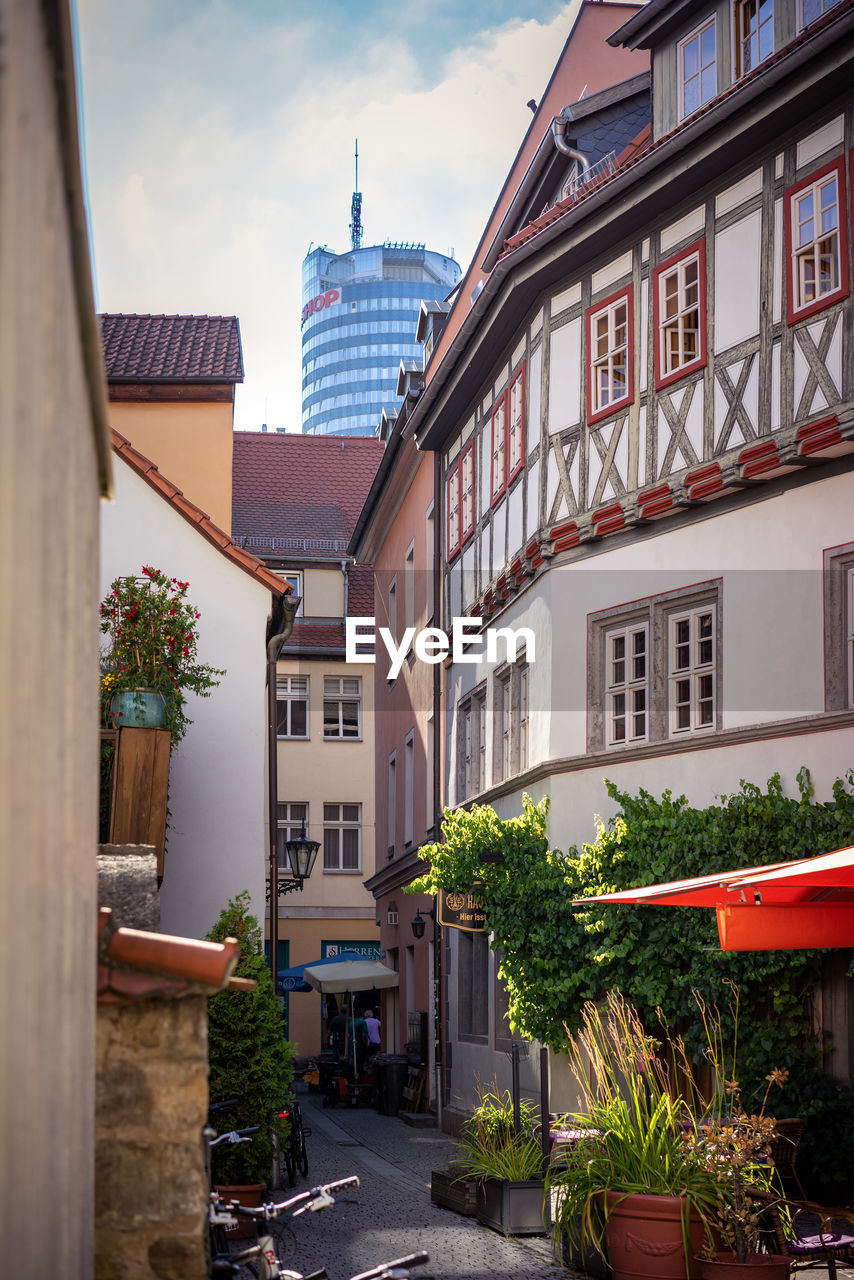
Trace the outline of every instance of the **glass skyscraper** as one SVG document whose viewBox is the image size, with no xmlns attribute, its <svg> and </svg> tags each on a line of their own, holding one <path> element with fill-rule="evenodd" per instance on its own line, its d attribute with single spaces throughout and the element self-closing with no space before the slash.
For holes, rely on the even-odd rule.
<svg viewBox="0 0 854 1280">
<path fill-rule="evenodd" d="M 421 301 L 443 300 L 460 280 L 460 268 L 454 258 L 426 250 L 423 245 L 388 243 L 335 254 L 323 246 L 309 253 L 303 261 L 302 362 L 302 432 L 308 434 L 374 435 L 383 409 L 393 414 L 400 404 L 396 389 L 400 361 L 421 358 L 421 349 L 414 338 Z"/>
</svg>

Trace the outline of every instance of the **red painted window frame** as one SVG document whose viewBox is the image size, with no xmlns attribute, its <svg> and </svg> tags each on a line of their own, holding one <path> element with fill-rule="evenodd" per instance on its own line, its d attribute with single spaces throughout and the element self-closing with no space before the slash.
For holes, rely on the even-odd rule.
<svg viewBox="0 0 854 1280">
<path fill-rule="evenodd" d="M 784 223 L 786 266 L 786 301 L 787 323 L 790 327 L 847 298 L 850 291 L 848 259 L 849 248 L 848 216 L 845 177 L 845 157 L 841 156 L 817 169 L 784 191 Z M 837 185 L 839 205 L 840 286 L 838 290 L 796 310 L 794 304 L 796 290 L 795 275 L 795 262 L 792 231 L 793 198 L 805 188 L 815 184 L 834 170 L 837 174 Z M 854 154 L 852 154 L 852 178 L 854 178 Z"/>
<path fill-rule="evenodd" d="M 474 452 L 475 448 L 474 438 L 463 448 L 457 466 L 459 473 L 459 488 L 460 518 L 459 523 L 460 535 L 458 550 L 462 550 L 473 537 L 475 529 L 475 487 L 476 481 Z M 472 460 L 472 486 L 469 504 L 470 524 L 468 532 L 464 532 L 464 522 L 463 518 L 464 504 L 463 473 L 463 462 L 470 453 Z"/>
<path fill-rule="evenodd" d="M 653 271 L 653 330 L 655 346 L 654 372 L 656 391 L 665 388 L 705 367 L 707 363 L 707 286 L 705 240 L 703 236 L 658 265 Z M 698 255 L 698 267 L 700 327 L 700 354 L 695 360 L 668 374 L 662 374 L 662 351 L 660 339 L 660 277 L 682 261 L 694 255 Z"/>
<path fill-rule="evenodd" d="M 474 453 L 475 443 L 473 438 L 462 450 L 459 458 L 449 472 L 446 481 L 446 499 L 447 505 L 446 526 L 447 558 L 448 562 L 455 558 L 473 537 L 475 529 L 475 487 L 476 479 L 474 467 Z M 467 533 L 463 534 L 463 462 L 470 453 L 472 457 L 472 488 L 469 506 L 471 522 Z M 457 475 L 458 485 L 458 540 L 452 547 L 450 540 L 450 493 L 451 481 Z"/>
<path fill-rule="evenodd" d="M 446 480 L 446 555 L 448 564 L 457 556 L 461 548 L 460 537 L 461 524 L 460 513 L 461 492 L 460 488 L 459 459 L 448 473 Z M 457 540 L 452 545 L 450 524 L 451 510 L 450 493 L 451 483 L 456 475 L 458 486 L 458 499 Z"/>
<path fill-rule="evenodd" d="M 495 402 L 490 415 L 491 428 L 490 445 L 490 507 L 494 507 L 500 500 L 505 492 L 507 484 L 507 452 L 508 434 L 507 430 L 508 412 L 507 394 L 506 389 Z M 496 489 L 495 462 L 495 419 L 497 414 L 502 408 L 504 413 L 504 446 L 503 459 L 504 463 L 500 486 Z"/>
<path fill-rule="evenodd" d="M 509 380 L 508 385 L 495 402 L 490 415 L 491 425 L 490 450 L 490 508 L 494 507 L 504 495 L 506 491 L 524 468 L 527 430 L 525 395 L 525 371 L 526 363 L 524 358 Z M 512 387 L 521 379 L 522 385 L 521 444 L 519 461 L 511 473 L 509 469 L 510 411 Z M 496 488 L 494 451 L 495 443 L 495 415 L 503 407 L 504 413 L 504 470 L 500 486 Z"/>
<path fill-rule="evenodd" d="M 506 484 L 507 489 L 524 468 L 526 444 L 526 415 L 525 394 L 526 390 L 525 373 L 525 362 L 523 359 L 517 371 L 511 378 L 506 393 L 507 405 L 505 419 L 506 423 L 505 434 L 505 465 L 507 473 Z M 509 469 L 509 462 L 510 452 L 509 448 L 511 415 L 510 410 L 513 389 L 516 383 L 521 381 L 521 411 L 520 430 L 521 436 L 519 461 L 511 472 Z"/>
<path fill-rule="evenodd" d="M 585 321 L 587 340 L 587 424 L 599 423 L 612 414 L 619 412 L 634 402 L 634 285 L 629 283 L 585 311 Z M 593 410 L 593 377 L 594 349 L 592 329 L 592 322 L 594 318 L 623 298 L 627 301 L 627 395 L 598 410 Z"/>
</svg>

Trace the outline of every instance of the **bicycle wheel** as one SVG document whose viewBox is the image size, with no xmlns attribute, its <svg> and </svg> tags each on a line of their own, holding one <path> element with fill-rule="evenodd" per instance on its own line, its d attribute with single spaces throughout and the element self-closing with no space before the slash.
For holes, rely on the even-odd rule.
<svg viewBox="0 0 854 1280">
<path fill-rule="evenodd" d="M 309 1166 L 307 1150 L 304 1131 L 300 1117 L 295 1127 L 296 1147 L 296 1163 L 302 1176 L 307 1178 Z"/>
<path fill-rule="evenodd" d="M 285 1145 L 283 1154 L 285 1167 L 289 1184 L 293 1188 L 296 1184 L 296 1179 L 297 1165 L 295 1145 L 295 1125 L 292 1117 L 291 1120 L 291 1127 Z"/>
</svg>

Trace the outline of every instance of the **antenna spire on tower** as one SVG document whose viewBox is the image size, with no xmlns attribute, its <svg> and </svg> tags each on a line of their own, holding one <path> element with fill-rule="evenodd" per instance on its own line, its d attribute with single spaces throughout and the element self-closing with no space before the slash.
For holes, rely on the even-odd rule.
<svg viewBox="0 0 854 1280">
<path fill-rule="evenodd" d="M 362 234 L 361 208 L 362 200 L 362 195 L 358 188 L 358 139 L 355 139 L 355 189 L 352 196 L 351 205 L 351 221 L 350 225 L 351 247 L 354 250 L 361 248 Z"/>
</svg>

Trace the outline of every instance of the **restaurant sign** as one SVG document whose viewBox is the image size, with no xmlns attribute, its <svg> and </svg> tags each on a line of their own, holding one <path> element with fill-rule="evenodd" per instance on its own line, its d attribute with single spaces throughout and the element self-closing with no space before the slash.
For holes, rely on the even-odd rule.
<svg viewBox="0 0 854 1280">
<path fill-rule="evenodd" d="M 480 904 L 472 893 L 461 893 L 442 890 L 439 895 L 439 921 L 441 925 L 471 932 L 484 932 L 486 928 L 486 915 Z"/>
</svg>

